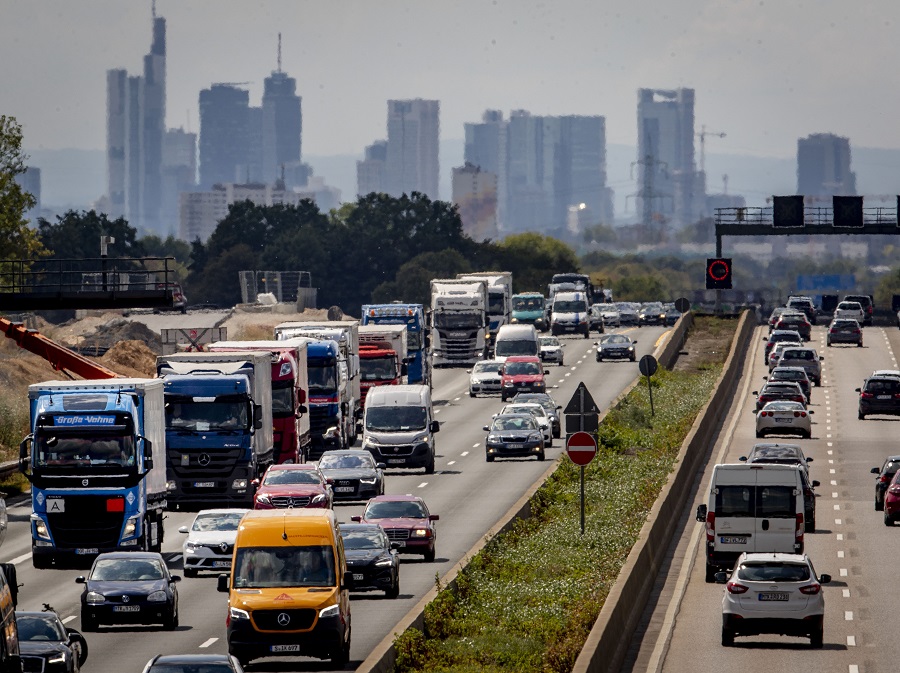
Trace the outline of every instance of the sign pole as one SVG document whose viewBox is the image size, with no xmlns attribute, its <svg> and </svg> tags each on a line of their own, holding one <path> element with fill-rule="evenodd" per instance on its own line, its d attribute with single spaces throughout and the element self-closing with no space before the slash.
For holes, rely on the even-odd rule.
<svg viewBox="0 0 900 673">
<path fill-rule="evenodd" d="M 652 392 L 651 377 L 648 375 L 646 378 L 648 386 L 649 398 L 651 410 L 651 416 L 655 416 L 653 399 Z"/>
<path fill-rule="evenodd" d="M 582 464 L 580 471 L 580 490 L 581 526 L 581 535 L 583 536 L 585 528 L 585 466 Z M 585 388 L 579 388 L 578 392 L 580 399 L 580 408 L 584 410 L 584 398 Z M 585 427 L 584 423 L 585 417 L 583 413 L 579 415 L 579 431 L 584 431 Z"/>
<path fill-rule="evenodd" d="M 581 489 L 581 535 L 584 536 L 585 526 L 585 466 L 581 466 L 580 470 L 581 474 L 580 473 L 581 483 L 580 482 Z"/>
</svg>

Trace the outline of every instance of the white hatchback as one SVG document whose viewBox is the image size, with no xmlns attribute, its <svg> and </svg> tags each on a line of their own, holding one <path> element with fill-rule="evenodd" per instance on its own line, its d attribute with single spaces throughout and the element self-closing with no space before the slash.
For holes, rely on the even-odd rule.
<svg viewBox="0 0 900 673">
<path fill-rule="evenodd" d="M 250 510 L 237 508 L 204 509 L 198 512 L 191 526 L 181 526 L 178 532 L 188 535 L 183 544 L 183 572 L 185 577 L 196 577 L 200 570 L 227 572 L 231 567 L 233 550 L 237 532 L 241 519 Z"/>
<path fill-rule="evenodd" d="M 841 301 L 834 312 L 834 318 L 851 318 L 856 320 L 861 325 L 863 324 L 866 316 L 865 311 L 859 302 L 849 301 Z"/>
<path fill-rule="evenodd" d="M 831 582 L 831 577 L 825 573 L 818 577 L 807 554 L 771 553 L 744 553 L 738 558 L 733 571 L 716 573 L 715 581 L 726 585 L 722 603 L 723 616 L 721 641 L 723 646 L 732 646 L 736 636 L 774 634 L 809 637 L 811 646 L 817 648 L 823 647 L 823 625 L 825 604 L 822 585 Z"/>
</svg>

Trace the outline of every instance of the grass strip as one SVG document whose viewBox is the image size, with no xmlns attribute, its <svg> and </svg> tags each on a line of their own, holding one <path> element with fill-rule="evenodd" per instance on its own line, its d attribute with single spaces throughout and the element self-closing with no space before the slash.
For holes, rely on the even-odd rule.
<svg viewBox="0 0 900 673">
<path fill-rule="evenodd" d="M 693 372 L 659 370 L 652 380 L 655 415 L 651 415 L 645 379 L 608 413 L 598 432 L 600 442 L 597 457 L 585 470 L 585 535 L 580 534 L 580 469 L 566 459 L 533 497 L 531 518 L 516 521 L 510 531 L 493 538 L 458 575 L 456 591 L 438 586 L 439 594 L 425 609 L 425 633 L 412 628 L 395 639 L 397 673 L 493 671 L 570 671 L 651 509 L 667 479 L 682 444 L 695 419 L 709 399 L 723 364 L 709 363 Z M 732 336 L 736 321 L 730 321 Z M 730 334 L 721 336 L 730 344 Z"/>
</svg>

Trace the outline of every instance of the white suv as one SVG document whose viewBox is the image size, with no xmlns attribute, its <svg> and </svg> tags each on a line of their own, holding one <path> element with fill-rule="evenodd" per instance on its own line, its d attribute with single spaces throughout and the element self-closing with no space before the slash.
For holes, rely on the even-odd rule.
<svg viewBox="0 0 900 673">
<path fill-rule="evenodd" d="M 809 637 L 812 648 L 821 648 L 823 644 L 824 597 L 821 585 L 832 581 L 827 573 L 817 577 L 809 557 L 805 554 L 773 553 L 743 553 L 738 559 L 732 572 L 720 572 L 715 575 L 716 582 L 726 585 L 723 599 L 722 646 L 733 646 L 735 636 L 774 634 Z"/>
</svg>

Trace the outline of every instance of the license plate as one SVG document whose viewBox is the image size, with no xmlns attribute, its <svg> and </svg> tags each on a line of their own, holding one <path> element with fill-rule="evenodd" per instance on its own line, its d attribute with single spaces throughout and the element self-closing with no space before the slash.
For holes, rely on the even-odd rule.
<svg viewBox="0 0 900 673">
<path fill-rule="evenodd" d="M 210 488 L 215 487 L 215 483 L 214 481 L 211 481 L 207 482 L 194 482 L 193 486 L 196 488 Z"/>
<path fill-rule="evenodd" d="M 213 567 L 222 568 L 226 567 L 230 567 L 231 563 L 230 561 L 214 561 L 212 565 Z"/>
<path fill-rule="evenodd" d="M 785 592 L 767 592 L 765 593 L 759 593 L 759 601 L 789 601 L 789 593 Z"/>
<path fill-rule="evenodd" d="M 300 652 L 302 647 L 298 644 L 286 644 L 282 645 L 270 645 L 270 652 L 276 653 L 293 652 Z"/>
<path fill-rule="evenodd" d="M 360 573 L 354 573 L 353 576 L 353 580 L 356 581 L 360 581 L 364 580 L 364 574 Z"/>
<path fill-rule="evenodd" d="M 876 399 L 882 400 L 886 400 L 891 399 L 891 395 L 878 395 L 877 394 Z"/>
<path fill-rule="evenodd" d="M 777 418 L 775 419 L 776 423 L 789 423 L 793 422 L 793 418 Z"/>
<path fill-rule="evenodd" d="M 350 486 L 339 486 L 334 488 L 335 493 L 336 492 L 352 492 L 355 490 L 354 487 Z"/>
<path fill-rule="evenodd" d="M 46 513 L 65 513 L 65 500 L 62 498 L 55 497 L 53 498 L 48 498 L 46 502 Z"/>
<path fill-rule="evenodd" d="M 140 606 L 136 605 L 118 605 L 113 607 L 113 612 L 140 612 Z"/>
<path fill-rule="evenodd" d="M 97 548 L 78 548 L 74 551 L 76 555 L 84 555 L 99 554 L 99 549 Z"/>
<path fill-rule="evenodd" d="M 505 446 L 509 449 L 520 449 L 524 447 L 524 444 L 518 443 L 510 443 Z"/>
<path fill-rule="evenodd" d="M 747 544 L 747 536 L 720 536 L 720 543 L 725 544 Z"/>
<path fill-rule="evenodd" d="M 389 464 L 402 464 L 406 462 L 406 460 L 401 458 L 399 459 L 388 459 L 387 462 Z"/>
</svg>

